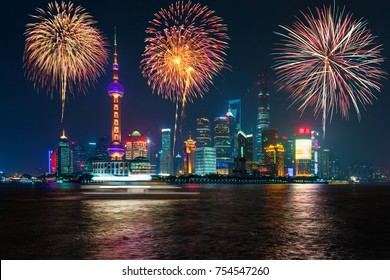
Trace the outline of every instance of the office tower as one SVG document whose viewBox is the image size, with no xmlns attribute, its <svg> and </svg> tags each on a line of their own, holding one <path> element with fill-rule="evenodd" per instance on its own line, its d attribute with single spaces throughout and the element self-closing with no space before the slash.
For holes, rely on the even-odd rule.
<svg viewBox="0 0 390 280">
<path fill-rule="evenodd" d="M 76 141 L 71 141 L 71 143 L 70 148 L 73 154 L 73 172 L 75 173 L 79 173 L 83 171 L 85 166 L 85 164 L 88 158 L 87 153 L 84 147 Z"/>
<path fill-rule="evenodd" d="M 212 145 L 211 141 L 211 137 L 210 120 L 206 118 L 202 117 L 203 118 L 197 118 L 196 125 L 196 139 L 197 147 L 211 147 Z"/>
<path fill-rule="evenodd" d="M 73 172 L 72 159 L 72 154 L 70 149 L 68 140 L 65 134 L 65 132 L 63 129 L 63 133 L 59 140 L 57 151 L 57 175 L 68 175 L 72 173 Z"/>
<path fill-rule="evenodd" d="M 104 136 L 105 137 L 100 137 L 97 143 L 96 144 L 96 157 L 100 160 L 109 161 L 111 158 L 107 150 L 108 150 L 108 147 L 111 141 L 110 140 L 108 137 Z"/>
<path fill-rule="evenodd" d="M 97 153 L 97 143 L 93 142 L 89 142 L 88 145 L 87 152 L 87 156 L 88 160 L 90 158 L 96 157 Z M 105 150 L 107 150 L 106 148 Z"/>
<path fill-rule="evenodd" d="M 319 138 L 318 140 L 319 133 L 315 131 L 311 131 L 311 135 L 312 153 L 312 157 L 311 168 L 312 176 L 319 176 L 320 174 L 320 168 L 319 161 L 320 163 L 319 156 Z"/>
<path fill-rule="evenodd" d="M 234 119 L 234 125 L 237 133 L 240 129 L 241 131 L 241 100 L 239 99 L 235 99 L 233 100 L 229 100 L 228 102 L 228 106 L 229 110 L 232 114 Z"/>
<path fill-rule="evenodd" d="M 284 168 L 284 156 L 285 150 L 282 144 L 276 143 L 278 144 L 270 144 L 265 147 L 264 152 L 264 164 L 267 166 L 269 174 L 275 176 L 283 176 L 285 175 Z"/>
<path fill-rule="evenodd" d="M 237 135 L 238 151 L 238 157 L 241 158 L 245 158 L 246 162 L 252 162 L 253 160 L 253 144 L 254 146 L 253 139 L 253 135 L 251 134 L 246 134 L 242 131 L 240 130 Z"/>
<path fill-rule="evenodd" d="M 48 173 L 51 174 L 56 174 L 57 172 L 57 150 L 49 150 L 48 153 Z"/>
<path fill-rule="evenodd" d="M 311 176 L 312 174 L 311 166 L 312 160 L 312 149 L 311 132 L 311 128 L 299 128 L 294 136 L 295 138 L 295 164 L 296 168 L 295 173 L 296 176 Z"/>
<path fill-rule="evenodd" d="M 196 148 L 196 141 L 194 141 L 190 135 L 188 140 L 184 141 L 185 146 L 184 149 L 184 173 L 187 174 L 193 174 L 195 171 L 195 163 L 194 156 Z"/>
<path fill-rule="evenodd" d="M 162 136 L 162 146 L 160 160 L 159 164 L 160 172 L 160 173 L 165 174 L 173 174 L 173 161 L 171 143 L 171 129 L 167 128 L 161 130 Z"/>
<path fill-rule="evenodd" d="M 323 179 L 331 179 L 330 174 L 330 150 L 326 148 L 325 148 L 321 150 L 320 163 L 320 177 Z"/>
<path fill-rule="evenodd" d="M 215 174 L 216 172 L 216 149 L 213 147 L 203 147 L 199 148 L 196 148 L 195 155 L 195 174 L 204 176 L 202 175 Z"/>
<path fill-rule="evenodd" d="M 228 120 L 229 132 L 230 150 L 230 163 L 232 164 L 237 156 L 237 148 L 235 143 L 237 142 L 236 131 L 234 121 L 234 117 L 232 113 L 229 108 L 227 114 L 226 112 L 226 116 Z"/>
<path fill-rule="evenodd" d="M 264 151 L 269 145 L 274 144 L 274 145 L 278 143 L 278 130 L 274 128 L 264 128 L 262 131 L 262 138 L 263 154 L 264 152 Z M 265 156 L 263 156 L 263 161 L 265 160 Z"/>
<path fill-rule="evenodd" d="M 112 143 L 108 146 L 107 150 L 112 160 L 122 160 L 123 156 L 125 153 L 125 148 L 121 141 L 121 134 L 120 111 L 120 100 L 124 94 L 124 89 L 122 85 L 118 82 L 119 80 L 118 71 L 119 73 L 119 67 L 117 59 L 117 50 L 116 35 L 115 33 L 114 42 L 114 51 L 113 74 L 113 81 L 108 87 L 108 92 L 109 96 L 113 98 L 113 111 L 112 134 Z"/>
<path fill-rule="evenodd" d="M 225 175 L 229 174 L 229 170 L 231 166 L 231 146 L 229 130 L 229 119 L 226 115 L 221 117 L 216 117 L 214 120 L 214 143 L 216 151 L 216 166 L 218 174 L 225 174 Z"/>
<path fill-rule="evenodd" d="M 256 130 L 255 145 L 255 149 L 254 160 L 258 162 L 262 162 L 263 158 L 263 149 L 262 130 L 270 127 L 270 109 L 269 102 L 268 79 L 268 74 L 264 73 L 258 75 L 259 79 L 258 84 L 259 93 L 258 91 L 258 106 L 257 119 Z"/>
<path fill-rule="evenodd" d="M 134 133 L 129 134 L 126 143 L 126 152 L 125 156 L 126 160 L 132 160 L 138 157 L 143 157 L 147 158 L 148 157 L 147 140 L 141 136 L 140 132 L 136 131 L 132 132 Z"/>
<path fill-rule="evenodd" d="M 232 114 L 234 119 L 234 130 L 230 132 L 233 135 L 232 146 L 233 147 L 232 158 L 233 159 L 237 157 L 239 152 L 238 149 L 237 134 L 241 129 L 241 100 L 239 99 L 235 99 L 233 100 L 229 100 L 228 102 L 228 106 L 229 110 Z"/>
<path fill-rule="evenodd" d="M 290 177 L 294 176 L 295 162 L 295 150 L 294 146 L 295 146 L 294 140 L 290 139 L 285 136 L 282 136 L 281 141 L 282 144 L 285 150 L 284 157 L 285 173 L 289 175 Z"/>
<path fill-rule="evenodd" d="M 178 176 L 184 174 L 184 168 L 183 157 L 182 157 L 179 152 L 175 157 L 174 160 L 174 175 Z"/>
</svg>

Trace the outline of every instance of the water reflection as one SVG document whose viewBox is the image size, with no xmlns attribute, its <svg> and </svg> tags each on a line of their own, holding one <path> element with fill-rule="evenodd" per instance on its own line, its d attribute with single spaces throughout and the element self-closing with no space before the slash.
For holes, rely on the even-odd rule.
<svg viewBox="0 0 390 280">
<path fill-rule="evenodd" d="M 178 200 L 85 200 L 69 199 L 74 196 L 73 188 L 67 191 L 62 189 L 31 190 L 9 196 L 1 192 L 0 217 L 2 230 L 0 234 L 2 259 L 188 259 L 376 259 L 390 258 L 390 191 L 388 187 L 369 186 L 281 185 L 211 186 L 200 189 L 200 199 Z"/>
</svg>

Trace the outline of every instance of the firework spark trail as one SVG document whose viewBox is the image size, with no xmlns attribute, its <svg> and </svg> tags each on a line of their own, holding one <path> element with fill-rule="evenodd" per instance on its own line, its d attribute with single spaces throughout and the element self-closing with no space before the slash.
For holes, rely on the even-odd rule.
<svg viewBox="0 0 390 280">
<path fill-rule="evenodd" d="M 178 1 L 167 9 L 161 9 L 150 22 L 151 26 L 146 29 L 147 34 L 145 51 L 140 66 L 144 77 L 148 79 L 148 83 L 154 93 L 160 95 L 164 98 L 176 103 L 174 142 L 176 144 L 176 129 L 179 115 L 177 111 L 181 109 L 181 119 L 185 116 L 184 111 L 187 101 L 191 102 L 196 98 L 202 98 L 212 84 L 213 78 L 219 74 L 221 70 L 227 67 L 225 63 L 225 50 L 228 46 L 227 28 L 220 17 L 215 16 L 214 12 L 205 7 L 190 2 Z"/>
<path fill-rule="evenodd" d="M 62 105 L 61 121 L 63 123 L 65 103 L 68 91 L 74 95 L 75 88 L 81 92 L 85 92 L 87 87 L 95 83 L 98 77 L 102 74 L 107 63 L 107 43 L 105 39 L 98 29 L 94 27 L 96 23 L 88 13 L 80 6 L 74 7 L 72 2 L 67 3 L 63 2 L 59 4 L 56 2 L 48 4 L 47 11 L 40 8 L 36 9 L 38 15 L 32 15 L 36 22 L 27 24 L 25 33 L 26 41 L 23 58 L 24 63 L 23 67 L 27 72 L 27 78 L 34 82 L 34 87 L 38 87 L 45 88 L 47 92 L 56 91 L 60 93 Z"/>
<path fill-rule="evenodd" d="M 342 117 L 347 119 L 351 105 L 355 108 L 359 121 L 361 116 L 359 106 L 360 104 L 364 109 L 367 104 L 373 104 L 372 100 L 376 98 L 372 90 L 380 91 L 381 86 L 380 79 L 385 78 L 386 73 L 379 68 L 384 59 L 381 55 L 381 46 L 374 43 L 375 38 L 367 27 L 366 21 L 352 19 L 352 14 L 344 14 L 344 9 L 322 7 L 322 9 L 316 7 L 316 16 L 311 11 L 306 14 L 302 12 L 303 20 L 299 19 L 290 27 L 280 26 L 287 34 L 275 32 L 283 38 L 279 48 L 276 48 L 274 69 L 279 77 L 279 82 L 283 82 L 294 90 L 291 94 L 292 104 L 299 104 L 298 108 L 302 113 L 309 106 L 314 106 L 314 115 L 318 116 L 322 111 L 322 122 L 324 138 L 326 121 L 329 117 L 331 121 L 334 112 L 340 111 Z"/>
</svg>

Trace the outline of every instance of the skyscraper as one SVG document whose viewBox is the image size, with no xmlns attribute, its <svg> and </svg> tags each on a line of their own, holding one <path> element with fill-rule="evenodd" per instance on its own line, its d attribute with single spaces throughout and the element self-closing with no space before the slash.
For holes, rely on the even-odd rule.
<svg viewBox="0 0 390 280">
<path fill-rule="evenodd" d="M 68 140 L 65 134 L 65 132 L 63 129 L 63 133 L 59 140 L 57 151 L 57 175 L 68 175 L 72 173 L 73 172 L 72 159 L 72 154 L 70 149 Z"/>
<path fill-rule="evenodd" d="M 73 172 L 78 173 L 82 172 L 84 170 L 85 164 L 88 158 L 87 153 L 87 152 L 83 146 L 79 143 L 76 141 L 71 141 L 71 143 L 70 148 L 73 154 Z"/>
<path fill-rule="evenodd" d="M 132 160 L 138 157 L 143 157 L 148 158 L 147 140 L 142 137 L 140 133 L 141 132 L 135 131 L 133 133 L 129 134 L 126 143 L 126 154 L 125 156 L 126 160 Z"/>
<path fill-rule="evenodd" d="M 265 145 L 264 154 L 264 164 L 266 164 L 268 171 L 269 174 L 275 176 L 284 176 L 285 172 L 284 171 L 284 155 L 285 151 L 283 145 L 278 143 L 276 144 L 270 144 L 266 146 Z"/>
<path fill-rule="evenodd" d="M 241 129 L 241 99 L 236 99 L 232 100 L 228 100 L 228 106 L 229 110 L 232 114 L 234 119 L 234 131 L 230 131 L 233 136 L 232 145 L 233 149 L 232 154 L 232 159 L 237 158 L 239 153 L 238 148 L 237 134 Z"/>
<path fill-rule="evenodd" d="M 175 157 L 174 160 L 174 175 L 178 176 L 183 174 L 184 172 L 183 157 L 182 157 L 179 152 Z"/>
<path fill-rule="evenodd" d="M 112 135 L 112 143 L 108 147 L 107 151 L 109 154 L 112 160 L 122 160 L 123 156 L 125 153 L 125 148 L 121 141 L 121 134 L 120 111 L 120 98 L 122 98 L 124 94 L 124 90 L 123 86 L 119 82 L 119 77 L 118 75 L 119 67 L 117 59 L 117 51 L 116 34 L 115 32 L 114 43 L 114 51 L 113 74 L 113 81 L 108 87 L 108 92 L 109 96 L 113 98 L 113 112 Z"/>
<path fill-rule="evenodd" d="M 235 125 L 234 121 L 234 117 L 229 108 L 228 111 L 226 114 L 226 116 L 228 120 L 229 132 L 230 152 L 230 163 L 233 164 L 235 158 L 237 157 L 237 153 L 238 147 L 236 147 L 237 139 Z"/>
<path fill-rule="evenodd" d="M 196 139 L 197 147 L 211 147 L 211 137 L 210 120 L 206 118 L 202 117 L 203 118 L 197 118 L 196 127 Z"/>
<path fill-rule="evenodd" d="M 216 149 L 213 147 L 203 147 L 199 148 L 196 148 L 195 155 L 195 174 L 200 175 L 216 174 Z"/>
<path fill-rule="evenodd" d="M 320 174 L 320 170 L 319 172 L 320 167 L 319 152 L 319 141 L 318 137 L 319 133 L 315 131 L 311 131 L 311 135 L 312 151 L 312 160 L 311 167 L 312 175 L 315 176 L 319 176 Z"/>
<path fill-rule="evenodd" d="M 312 174 L 311 168 L 312 158 L 312 149 L 311 132 L 311 128 L 299 128 L 295 135 L 295 163 L 296 167 L 295 174 L 297 176 L 311 176 Z"/>
<path fill-rule="evenodd" d="M 216 117 L 214 120 L 214 143 L 216 151 L 216 158 L 217 174 L 228 174 L 231 166 L 231 145 L 230 138 L 229 123 L 229 119 L 226 115 L 221 117 Z"/>
<path fill-rule="evenodd" d="M 171 129 L 167 128 L 161 130 L 162 136 L 162 147 L 160 160 L 159 165 L 160 169 L 160 173 L 165 174 L 173 174 L 173 161 L 171 143 Z"/>
<path fill-rule="evenodd" d="M 251 134 L 246 134 L 242 131 L 240 130 L 237 135 L 238 149 L 238 157 L 240 158 L 244 158 L 248 162 L 252 162 L 253 160 L 253 135 Z"/>
<path fill-rule="evenodd" d="M 265 151 L 271 144 L 276 145 L 278 142 L 278 130 L 274 128 L 263 128 L 261 133 L 262 137 L 263 156 L 262 161 L 263 163 L 267 164 L 267 156 L 265 153 Z"/>
<path fill-rule="evenodd" d="M 269 102 L 268 79 L 268 74 L 263 73 L 258 75 L 259 79 L 258 84 L 259 91 L 258 96 L 258 106 L 257 119 L 256 130 L 255 147 L 255 151 L 254 160 L 262 163 L 263 157 L 263 149 L 262 130 L 270 126 L 270 109 Z"/>
<path fill-rule="evenodd" d="M 322 149 L 320 159 L 320 166 L 321 164 L 320 171 L 320 177 L 324 179 L 330 179 L 330 150 L 326 148 L 327 149 Z"/>
<path fill-rule="evenodd" d="M 281 142 L 284 147 L 285 151 L 284 156 L 284 160 L 285 170 L 286 174 L 291 177 L 294 176 L 295 162 L 295 149 L 294 147 L 295 145 L 293 140 L 286 137 L 287 136 L 282 136 L 281 141 Z"/>
<path fill-rule="evenodd" d="M 240 130 L 241 130 L 241 99 L 235 99 L 233 100 L 229 100 L 228 103 L 228 107 L 234 118 L 234 122 L 235 128 L 237 132 Z"/>
<path fill-rule="evenodd" d="M 57 173 L 57 150 L 49 150 L 48 155 L 48 172 L 49 174 L 53 174 Z"/>
<path fill-rule="evenodd" d="M 194 156 L 196 148 L 196 141 L 192 140 L 191 135 L 188 137 L 190 138 L 185 141 L 184 140 L 185 145 L 184 156 L 184 170 L 185 174 L 193 174 L 195 171 L 195 160 Z"/>
</svg>

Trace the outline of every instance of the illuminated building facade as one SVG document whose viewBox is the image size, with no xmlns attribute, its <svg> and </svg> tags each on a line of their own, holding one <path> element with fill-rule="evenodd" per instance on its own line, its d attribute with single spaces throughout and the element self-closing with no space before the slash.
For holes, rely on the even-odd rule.
<svg viewBox="0 0 390 280">
<path fill-rule="evenodd" d="M 237 135 L 238 151 L 238 157 L 240 158 L 244 158 L 248 162 L 252 162 L 253 160 L 253 153 L 254 155 L 253 146 L 254 148 L 253 135 L 251 134 L 246 134 L 242 131 L 240 130 Z"/>
<path fill-rule="evenodd" d="M 113 81 L 108 87 L 108 93 L 111 98 L 112 96 L 113 104 L 113 112 L 112 135 L 112 143 L 108 146 L 107 151 L 110 156 L 111 160 L 117 160 L 115 161 L 122 160 L 125 153 L 125 148 L 121 141 L 121 133 L 120 110 L 120 100 L 124 94 L 124 90 L 123 86 L 119 82 L 119 77 L 118 73 L 119 71 L 119 67 L 117 59 L 117 50 L 116 35 L 115 33 L 114 42 L 114 51 L 113 74 Z"/>
<path fill-rule="evenodd" d="M 55 150 L 49 150 L 48 155 L 48 173 L 51 174 L 56 174 L 57 172 L 57 151 Z"/>
<path fill-rule="evenodd" d="M 165 128 L 161 130 L 162 136 L 162 147 L 159 164 L 160 173 L 163 174 L 173 174 L 173 160 L 171 146 L 171 129 L 167 128 Z"/>
<path fill-rule="evenodd" d="M 191 137 L 185 141 L 184 142 L 185 145 L 184 150 L 184 173 L 187 174 L 193 174 L 195 171 L 195 158 L 196 142 Z"/>
<path fill-rule="evenodd" d="M 97 154 L 97 143 L 93 142 L 89 142 L 88 144 L 87 153 L 87 158 L 92 158 L 96 156 Z"/>
<path fill-rule="evenodd" d="M 322 149 L 320 159 L 320 177 L 324 179 L 331 179 L 330 172 L 330 150 L 328 149 Z"/>
<path fill-rule="evenodd" d="M 285 151 L 284 156 L 285 173 L 290 177 L 294 177 L 295 163 L 295 143 L 293 139 L 290 139 L 285 136 L 281 136 L 281 143 L 283 146 Z"/>
<path fill-rule="evenodd" d="M 197 118 L 196 125 L 196 139 L 197 147 L 211 147 L 212 145 L 211 141 L 212 143 L 210 124 L 210 120 L 207 118 L 202 118 Z"/>
<path fill-rule="evenodd" d="M 183 157 L 182 157 L 179 152 L 175 157 L 174 160 L 174 175 L 178 176 L 184 174 L 184 168 Z"/>
<path fill-rule="evenodd" d="M 225 174 L 225 175 L 229 174 L 229 170 L 231 166 L 231 145 L 230 138 L 229 123 L 229 119 L 226 115 L 221 117 L 216 117 L 214 120 L 214 143 L 216 151 L 216 166 L 218 174 Z"/>
<path fill-rule="evenodd" d="M 255 149 L 254 160 L 258 162 L 263 162 L 263 146 L 262 133 L 263 129 L 269 128 L 270 124 L 270 109 L 269 102 L 268 79 L 268 74 L 263 73 L 259 74 L 259 78 L 258 85 L 259 89 L 258 98 L 258 102 L 257 123 L 256 128 Z"/>
<path fill-rule="evenodd" d="M 241 99 L 235 99 L 233 100 L 229 100 L 228 102 L 228 106 L 229 110 L 233 116 L 234 120 L 234 129 L 231 133 L 233 134 L 232 147 L 233 145 L 233 152 L 232 157 L 233 159 L 237 157 L 239 153 L 238 148 L 237 134 L 241 129 Z"/>
<path fill-rule="evenodd" d="M 143 157 L 147 158 L 148 156 L 148 149 L 147 140 L 142 137 L 140 133 L 141 132 L 135 131 L 134 132 L 128 135 L 128 138 L 126 142 L 126 152 L 125 156 L 126 160 L 130 160 L 134 159 L 138 157 Z"/>
<path fill-rule="evenodd" d="M 312 150 L 311 129 L 309 128 L 299 128 L 295 136 L 295 160 L 296 176 L 311 176 L 312 174 L 311 165 L 312 167 Z"/>
<path fill-rule="evenodd" d="M 212 147 L 203 147 L 199 148 L 196 148 L 195 155 L 195 174 L 204 176 L 202 175 L 215 174 L 216 172 L 216 149 Z"/>
<path fill-rule="evenodd" d="M 312 151 L 312 155 L 311 168 L 312 176 L 318 176 L 320 175 L 319 168 L 320 170 L 319 149 L 320 149 L 318 135 L 319 137 L 319 133 L 315 131 L 311 131 L 311 137 Z"/>
<path fill-rule="evenodd" d="M 263 156 L 263 162 L 266 163 L 266 159 L 265 150 L 268 146 L 272 145 L 276 145 L 278 142 L 278 130 L 274 128 L 264 128 L 262 131 L 262 138 Z"/>
<path fill-rule="evenodd" d="M 230 163 L 233 164 L 234 160 L 237 156 L 237 148 L 235 147 L 235 143 L 237 139 L 236 135 L 235 122 L 234 117 L 232 113 L 229 108 L 229 110 L 226 114 L 227 120 L 228 118 L 229 132 L 230 150 Z"/>
<path fill-rule="evenodd" d="M 86 162 L 88 158 L 87 153 L 84 147 L 76 141 L 71 141 L 71 143 L 70 147 L 73 154 L 73 172 L 76 173 L 80 173 L 84 170 Z"/>
<path fill-rule="evenodd" d="M 284 168 L 284 156 L 285 150 L 282 144 L 271 144 L 266 147 L 264 152 L 265 156 L 265 164 L 267 165 L 269 174 L 275 176 L 283 176 L 285 175 Z"/>
<path fill-rule="evenodd" d="M 64 130 L 63 133 L 59 141 L 57 151 L 57 175 L 68 175 L 72 173 L 73 172 L 73 168 L 72 153 L 70 149 L 68 140 L 65 134 Z"/>
</svg>

